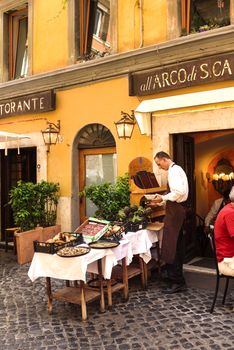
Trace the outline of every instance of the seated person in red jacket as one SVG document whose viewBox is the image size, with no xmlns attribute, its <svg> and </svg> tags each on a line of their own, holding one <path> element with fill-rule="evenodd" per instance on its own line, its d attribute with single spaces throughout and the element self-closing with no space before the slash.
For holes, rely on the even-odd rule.
<svg viewBox="0 0 234 350">
<path fill-rule="evenodd" d="M 229 204 L 225 205 L 223 209 L 219 213 L 217 217 L 215 222 L 214 231 L 216 246 L 216 252 L 218 264 L 219 269 L 220 273 L 227 275 L 234 276 L 234 185 L 230 192 L 229 197 L 231 202 Z"/>
</svg>

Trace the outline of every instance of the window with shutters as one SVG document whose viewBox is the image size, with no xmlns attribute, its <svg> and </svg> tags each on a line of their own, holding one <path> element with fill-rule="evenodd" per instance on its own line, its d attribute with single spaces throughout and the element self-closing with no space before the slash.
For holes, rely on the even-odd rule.
<svg viewBox="0 0 234 350">
<path fill-rule="evenodd" d="M 32 32 L 33 22 L 32 24 L 33 16 L 33 0 L 5 0 L 0 2 L 0 75 L 0 82 L 4 82 L 27 77 L 32 75 Z"/>
<path fill-rule="evenodd" d="M 28 9 L 27 4 L 22 4 L 24 5 L 12 9 L 3 13 L 3 53 L 4 53 L 3 57 L 4 59 L 3 63 L 5 80 L 10 80 L 27 77 L 28 73 Z"/>
<path fill-rule="evenodd" d="M 92 59 L 98 57 L 102 57 L 109 53 L 110 45 L 109 27 L 110 11 L 110 0 L 75 0 L 75 37 L 77 57 L 78 60 L 85 60 Z"/>
<path fill-rule="evenodd" d="M 8 55 L 9 76 L 9 80 L 20 78 L 27 76 L 28 68 L 28 8 L 23 8 L 23 9 L 6 12 L 5 16 L 7 17 L 8 25 L 8 46 L 9 50 Z"/>
<path fill-rule="evenodd" d="M 181 0 L 181 7 L 182 29 L 182 35 L 186 35 L 190 33 L 204 32 L 205 31 L 225 26 L 230 25 L 230 15 L 232 4 L 232 0 Z"/>
</svg>

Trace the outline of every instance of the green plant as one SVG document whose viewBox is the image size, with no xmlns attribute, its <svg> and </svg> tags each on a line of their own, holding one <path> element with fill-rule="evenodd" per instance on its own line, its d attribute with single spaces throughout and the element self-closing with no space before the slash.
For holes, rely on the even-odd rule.
<svg viewBox="0 0 234 350">
<path fill-rule="evenodd" d="M 80 197 L 84 196 L 88 198 L 96 205 L 97 209 L 94 216 L 101 218 L 111 221 L 115 221 L 117 218 L 117 214 L 120 209 L 130 204 L 130 200 L 129 177 L 127 173 L 125 175 L 117 177 L 116 183 L 114 184 L 107 182 L 102 183 L 97 185 L 93 184 L 87 187 L 81 192 L 79 194 Z"/>
<path fill-rule="evenodd" d="M 37 226 L 41 226 L 46 227 L 54 225 L 56 222 L 57 207 L 59 195 L 59 184 L 45 181 L 35 184 L 31 182 L 18 181 L 16 186 L 11 189 L 9 193 L 9 204 L 13 211 L 13 216 L 15 225 L 20 227 L 22 231 L 26 231 L 34 228 Z"/>
</svg>

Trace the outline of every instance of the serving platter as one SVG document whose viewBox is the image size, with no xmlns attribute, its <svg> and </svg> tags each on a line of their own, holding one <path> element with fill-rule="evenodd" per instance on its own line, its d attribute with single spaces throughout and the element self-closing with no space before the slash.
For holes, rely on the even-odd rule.
<svg viewBox="0 0 234 350">
<path fill-rule="evenodd" d="M 109 249 L 117 247 L 120 243 L 117 241 L 97 240 L 99 241 L 89 243 L 89 247 L 93 249 Z"/>
<path fill-rule="evenodd" d="M 56 254 L 61 257 L 66 257 L 66 258 L 82 256 L 89 253 L 90 249 L 90 247 L 76 246 L 72 247 L 65 247 L 57 251 Z"/>
</svg>

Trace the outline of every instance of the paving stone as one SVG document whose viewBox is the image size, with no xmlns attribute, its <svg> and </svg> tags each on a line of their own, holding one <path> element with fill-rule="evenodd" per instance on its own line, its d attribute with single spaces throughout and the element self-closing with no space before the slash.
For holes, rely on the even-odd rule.
<svg viewBox="0 0 234 350">
<path fill-rule="evenodd" d="M 218 296 L 217 304 L 214 313 L 210 315 L 209 310 L 213 296 L 214 290 L 191 288 L 185 293 L 168 296 L 161 293 L 158 281 L 154 279 L 150 281 L 147 291 L 141 290 L 139 278 L 130 280 L 130 290 L 128 302 L 123 302 L 121 293 L 113 294 L 113 309 L 100 314 L 98 301 L 88 305 L 88 322 L 82 322 L 80 307 L 72 304 L 57 301 L 53 301 L 53 311 L 50 316 L 47 311 L 47 298 L 44 278 L 37 279 L 33 284 L 29 279 L 27 273 L 29 268 L 29 264 L 21 266 L 17 264 L 15 256 L 10 251 L 6 253 L 0 249 L 0 349 L 9 350 L 126 350 L 136 349 L 147 350 L 181 350 L 185 349 L 200 350 L 234 350 L 233 320 L 234 316 L 234 294 L 228 293 L 225 308 L 221 304 L 221 296 Z M 58 288 L 64 285 L 63 281 L 53 280 L 52 288 Z"/>
</svg>

